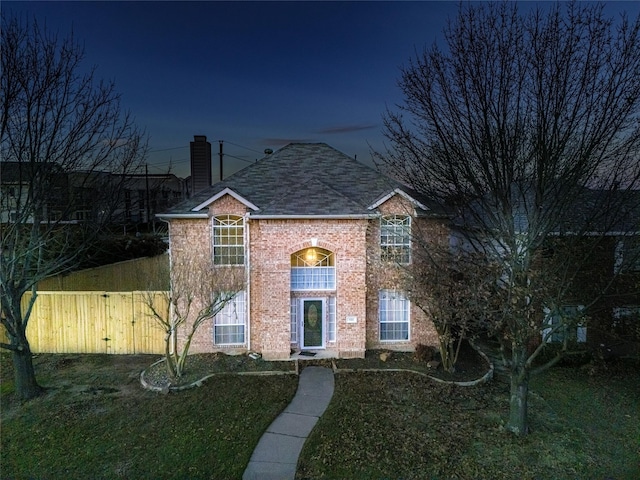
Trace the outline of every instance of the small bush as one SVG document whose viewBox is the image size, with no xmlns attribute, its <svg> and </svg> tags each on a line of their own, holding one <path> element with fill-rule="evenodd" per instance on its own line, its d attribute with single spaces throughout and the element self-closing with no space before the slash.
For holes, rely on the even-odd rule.
<svg viewBox="0 0 640 480">
<path fill-rule="evenodd" d="M 432 346 L 422 344 L 418 344 L 416 347 L 414 356 L 416 361 L 426 363 L 435 359 L 436 359 L 438 353 L 436 348 Z"/>
</svg>

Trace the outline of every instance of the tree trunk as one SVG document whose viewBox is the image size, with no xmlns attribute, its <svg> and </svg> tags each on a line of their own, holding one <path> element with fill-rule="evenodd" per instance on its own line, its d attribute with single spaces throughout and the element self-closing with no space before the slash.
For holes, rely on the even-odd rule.
<svg viewBox="0 0 640 480">
<path fill-rule="evenodd" d="M 510 405 L 509 418 L 507 426 L 508 430 L 519 436 L 525 436 L 528 432 L 528 402 L 529 372 L 526 366 L 526 348 L 519 348 L 518 351 L 514 351 L 512 355 L 512 364 L 510 378 Z"/>
<path fill-rule="evenodd" d="M 43 389 L 37 382 L 33 365 L 32 355 L 28 344 L 21 349 L 12 351 L 12 357 L 14 368 L 15 388 L 17 396 L 23 400 L 29 400 L 43 394 Z"/>
<path fill-rule="evenodd" d="M 43 389 L 37 382 L 33 365 L 32 355 L 26 333 L 27 324 L 36 295 L 36 291 L 32 291 L 32 297 L 24 316 L 21 309 L 21 299 L 25 291 L 18 286 L 5 285 L 3 289 L 2 308 L 3 312 L 6 316 L 3 320 L 9 340 L 9 345 L 5 347 L 12 352 L 12 357 L 14 373 L 15 389 L 16 395 L 22 400 L 30 400 L 42 394 Z"/>
<path fill-rule="evenodd" d="M 171 352 L 172 342 L 172 337 L 173 335 L 170 330 L 165 336 L 165 366 L 170 380 L 175 380 L 177 376 L 176 373 L 176 367 L 174 359 L 175 349 L 173 353 Z"/>
<path fill-rule="evenodd" d="M 179 356 L 176 367 L 176 373 L 178 378 L 182 377 L 184 371 L 184 367 L 189 350 L 192 339 L 195 332 L 195 328 L 188 336 L 182 351 Z"/>
</svg>

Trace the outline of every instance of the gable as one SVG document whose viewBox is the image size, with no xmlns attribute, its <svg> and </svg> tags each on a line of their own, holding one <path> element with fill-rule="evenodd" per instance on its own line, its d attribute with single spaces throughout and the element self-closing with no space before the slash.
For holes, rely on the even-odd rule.
<svg viewBox="0 0 640 480">
<path fill-rule="evenodd" d="M 379 199 L 367 208 L 371 210 L 376 209 L 382 214 L 398 214 L 402 213 L 408 215 L 415 216 L 418 209 L 424 212 L 428 212 L 430 209 L 422 203 L 400 189 L 396 188 Z"/>
<path fill-rule="evenodd" d="M 225 189 L 215 194 L 209 198 L 192 209 L 193 212 L 198 212 L 207 208 L 212 208 L 211 206 L 215 203 L 222 199 L 226 196 L 228 196 L 234 199 L 236 204 L 240 204 L 247 208 L 254 210 L 258 210 L 258 207 L 229 188 L 225 188 Z"/>
</svg>

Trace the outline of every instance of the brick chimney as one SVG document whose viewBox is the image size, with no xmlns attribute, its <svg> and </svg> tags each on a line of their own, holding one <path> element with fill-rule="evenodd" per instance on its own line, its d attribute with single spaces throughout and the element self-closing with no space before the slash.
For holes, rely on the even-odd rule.
<svg viewBox="0 0 640 480">
<path fill-rule="evenodd" d="M 194 135 L 194 141 L 190 142 L 191 177 L 192 194 L 196 193 L 212 184 L 212 164 L 211 143 L 207 141 L 207 137 L 203 135 Z"/>
</svg>

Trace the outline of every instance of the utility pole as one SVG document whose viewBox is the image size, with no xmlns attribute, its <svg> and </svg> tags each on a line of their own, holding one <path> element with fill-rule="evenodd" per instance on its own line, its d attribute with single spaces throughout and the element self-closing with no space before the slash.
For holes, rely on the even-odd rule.
<svg viewBox="0 0 640 480">
<path fill-rule="evenodd" d="M 150 201 L 149 181 L 148 170 L 148 164 L 145 163 L 145 176 L 146 196 L 146 200 L 147 228 L 148 228 L 150 221 L 151 223 Z"/>
<path fill-rule="evenodd" d="M 222 181 L 223 177 L 223 140 L 219 140 L 219 152 L 220 172 L 220 181 Z"/>
</svg>

